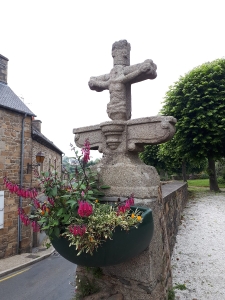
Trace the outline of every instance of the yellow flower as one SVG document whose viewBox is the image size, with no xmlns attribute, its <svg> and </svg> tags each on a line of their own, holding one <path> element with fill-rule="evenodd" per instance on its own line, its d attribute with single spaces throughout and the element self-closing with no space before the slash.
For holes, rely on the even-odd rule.
<svg viewBox="0 0 225 300">
<path fill-rule="evenodd" d="M 131 215 L 131 218 L 135 218 L 135 214 L 133 212 Z"/>
<path fill-rule="evenodd" d="M 98 203 L 100 201 L 97 199 L 96 198 L 95 203 Z"/>
<path fill-rule="evenodd" d="M 90 236 L 89 238 L 90 242 L 94 242 L 94 241 L 93 237 Z"/>
<path fill-rule="evenodd" d="M 137 216 L 137 220 L 140 221 L 142 220 L 142 217 L 141 216 Z"/>
</svg>

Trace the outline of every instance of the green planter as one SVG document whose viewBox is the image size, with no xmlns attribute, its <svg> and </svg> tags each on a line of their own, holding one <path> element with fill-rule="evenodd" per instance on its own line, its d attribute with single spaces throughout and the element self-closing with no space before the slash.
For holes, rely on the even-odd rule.
<svg viewBox="0 0 225 300">
<path fill-rule="evenodd" d="M 100 267 L 118 264 L 130 259 L 134 257 L 142 252 L 148 247 L 153 235 L 154 226 L 153 221 L 152 210 L 148 208 L 138 207 L 133 206 L 131 208 L 134 212 L 136 208 L 143 212 L 142 216 L 143 220 L 138 226 L 138 228 L 131 228 L 129 231 L 121 230 L 121 228 L 117 228 L 113 234 L 113 239 L 102 243 L 95 252 L 91 255 L 88 253 L 82 253 L 77 257 L 78 250 L 77 252 L 74 246 L 69 247 L 69 241 L 64 238 L 53 236 L 51 242 L 54 247 L 58 253 L 66 259 L 75 264 L 83 266 L 92 267 Z"/>
</svg>

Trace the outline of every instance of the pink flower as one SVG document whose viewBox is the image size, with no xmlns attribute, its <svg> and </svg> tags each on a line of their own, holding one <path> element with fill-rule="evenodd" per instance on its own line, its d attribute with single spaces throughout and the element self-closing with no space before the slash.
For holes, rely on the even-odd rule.
<svg viewBox="0 0 225 300">
<path fill-rule="evenodd" d="M 87 217 L 91 215 L 93 211 L 93 209 L 92 205 L 85 201 L 79 201 L 79 205 L 78 212 L 79 216 L 83 217 Z"/>
<path fill-rule="evenodd" d="M 33 203 L 35 207 L 36 209 L 37 207 L 37 209 L 41 207 L 40 203 L 37 199 L 33 199 Z"/>
<path fill-rule="evenodd" d="M 14 185 L 13 190 L 14 193 L 17 193 L 19 189 L 18 185 Z"/>
<path fill-rule="evenodd" d="M 134 199 L 132 194 L 128 200 L 126 200 L 126 204 L 130 206 L 134 205 Z"/>
<path fill-rule="evenodd" d="M 84 145 L 84 147 L 82 149 L 83 156 L 83 160 L 86 164 L 90 159 L 90 144 L 87 138 Z"/>
<path fill-rule="evenodd" d="M 118 213 L 125 213 L 127 209 L 125 205 L 120 205 L 118 208 Z"/>
<path fill-rule="evenodd" d="M 45 211 L 47 207 L 46 204 L 42 204 L 41 209 L 43 211 Z"/>
<path fill-rule="evenodd" d="M 86 226 L 84 225 L 71 225 L 69 228 L 70 232 L 74 235 L 76 236 L 77 235 L 81 236 L 85 234 L 86 230 Z"/>
<path fill-rule="evenodd" d="M 49 198 L 48 196 L 48 201 L 53 207 L 54 205 L 54 199 L 53 198 Z"/>
<path fill-rule="evenodd" d="M 131 205 L 134 205 L 134 199 L 132 194 L 129 199 L 126 200 L 125 204 L 121 204 L 118 208 L 118 213 L 124 213 L 128 210 L 129 210 Z"/>
<path fill-rule="evenodd" d="M 28 226 L 30 224 L 30 220 L 28 216 L 27 216 L 22 208 L 18 208 L 18 213 L 22 222 L 25 226 Z"/>
<path fill-rule="evenodd" d="M 32 221 L 32 223 L 31 224 L 34 232 L 39 232 L 40 230 L 40 226 L 36 221 Z"/>
</svg>

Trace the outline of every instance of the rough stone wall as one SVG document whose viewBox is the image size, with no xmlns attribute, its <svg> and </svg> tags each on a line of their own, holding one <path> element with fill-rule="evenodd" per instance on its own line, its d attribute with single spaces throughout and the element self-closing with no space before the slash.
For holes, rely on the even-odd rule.
<svg viewBox="0 0 225 300">
<path fill-rule="evenodd" d="M 101 299 L 100 296 L 102 292 L 106 294 L 104 299 L 109 299 L 114 295 L 120 295 L 121 299 L 128 300 L 165 300 L 168 290 L 172 285 L 172 280 L 170 264 L 170 257 L 165 220 L 163 212 L 163 207 L 160 187 L 159 190 L 159 195 L 157 198 L 147 199 L 135 199 L 135 205 L 143 207 L 148 207 L 152 209 L 154 221 L 154 234 L 149 247 L 138 256 L 126 262 L 116 265 L 102 268 L 104 274 L 102 278 L 95 280 L 101 291 L 98 298 L 93 298 L 94 299 Z M 84 267 L 78 266 L 76 271 L 78 278 L 82 278 L 84 276 L 89 277 L 88 272 Z M 88 300 L 91 300 L 92 296 L 84 298 Z"/>
<path fill-rule="evenodd" d="M 106 299 L 111 300 L 115 299 L 122 300 L 167 300 L 168 290 L 172 285 L 171 264 L 170 259 L 183 209 L 187 201 L 187 185 L 184 183 L 172 183 L 159 188 L 159 195 L 158 199 L 136 199 L 135 204 L 137 205 L 150 207 L 153 211 L 154 225 L 154 235 L 149 247 L 140 255 L 127 262 L 118 265 L 102 268 L 103 274 L 102 278 L 93 278 L 100 289 L 98 293 L 85 297 L 84 300 L 89 300 Z M 76 271 L 77 279 L 88 278 L 92 281 L 93 277 L 89 271 L 84 267 L 78 266 Z"/>
<path fill-rule="evenodd" d="M 168 241 L 170 250 L 170 255 L 172 255 L 173 249 L 175 244 L 177 232 L 178 232 L 178 228 L 182 216 L 182 212 L 186 204 L 188 199 L 187 190 L 187 183 L 181 182 L 172 182 L 174 183 L 170 183 L 163 185 L 162 186 L 162 192 L 164 207 L 165 220 L 166 224 Z"/>
<path fill-rule="evenodd" d="M 46 155 L 45 156 L 43 164 L 41 164 L 41 166 L 36 167 L 39 173 L 42 172 L 46 172 L 54 169 L 55 164 L 56 162 L 56 166 L 59 176 L 61 173 L 61 155 L 54 151 L 41 144 L 36 141 L 33 140 L 32 145 L 32 164 L 35 165 L 37 164 L 36 159 L 36 157 L 37 153 L 41 151 L 42 152 Z M 35 176 L 34 177 L 34 172 L 30 172 L 32 173 L 32 186 L 34 187 L 38 187 L 38 182 Z"/>
<path fill-rule="evenodd" d="M 2 109 L 0 111 L 0 186 L 0 190 L 4 192 L 4 228 L 0 229 L 0 258 L 8 257 L 17 253 L 18 241 L 18 216 L 17 212 L 19 203 L 19 197 L 8 192 L 3 185 L 3 178 L 6 174 L 11 181 L 19 184 L 20 180 L 21 145 L 22 122 L 23 116 L 24 115 Z M 28 188 L 31 184 L 31 176 L 26 174 L 26 166 L 28 162 L 31 163 L 31 149 L 32 145 L 31 136 L 31 117 L 26 117 L 24 124 L 24 166 L 23 170 L 24 172 L 23 185 Z M 28 252 L 31 248 L 31 231 L 30 227 L 22 226 L 22 233 L 21 252 Z M 23 199 L 22 207 L 29 211 L 29 201 Z"/>
</svg>

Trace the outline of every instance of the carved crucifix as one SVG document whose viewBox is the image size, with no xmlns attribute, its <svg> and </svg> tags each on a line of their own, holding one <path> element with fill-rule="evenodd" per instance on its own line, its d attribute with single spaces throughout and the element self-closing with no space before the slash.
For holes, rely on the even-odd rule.
<svg viewBox="0 0 225 300">
<path fill-rule="evenodd" d="M 125 121 L 131 119 L 131 84 L 142 81 L 148 79 L 154 79 L 157 75 L 156 70 L 157 68 L 153 61 L 149 59 L 146 60 L 142 63 L 130 66 L 130 44 L 125 40 L 121 40 L 112 44 L 112 55 L 114 62 L 114 66 L 110 73 L 108 74 L 90 78 L 89 85 L 90 89 L 95 91 L 100 92 L 104 90 L 109 90 L 110 96 L 110 101 L 107 106 L 107 112 L 110 119 L 115 120 L 121 120 Z"/>
</svg>

